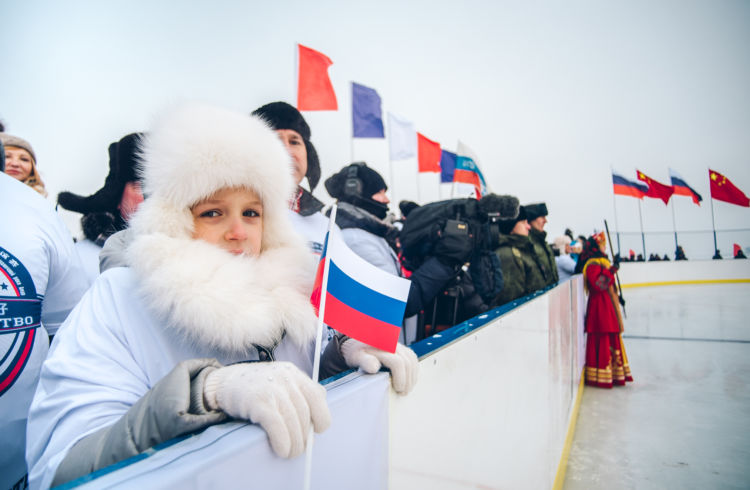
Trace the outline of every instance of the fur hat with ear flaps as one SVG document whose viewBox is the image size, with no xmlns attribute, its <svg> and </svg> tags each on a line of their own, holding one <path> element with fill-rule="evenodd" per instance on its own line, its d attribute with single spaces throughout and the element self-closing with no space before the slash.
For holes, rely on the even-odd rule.
<svg viewBox="0 0 750 490">
<path fill-rule="evenodd" d="M 178 107 L 159 119 L 143 141 L 140 172 L 146 199 L 131 218 L 130 226 L 135 237 L 127 251 L 128 261 L 139 279 L 139 290 L 146 303 L 166 324 L 194 343 L 241 355 L 254 345 L 272 346 L 286 334 L 295 344 L 303 346 L 312 339 L 315 329 L 315 316 L 309 302 L 315 266 L 303 241 L 292 229 L 288 216 L 287 203 L 295 188 L 288 153 L 274 131 L 262 119 L 206 105 L 191 104 Z M 236 256 L 215 245 L 193 237 L 194 229 L 191 207 L 225 188 L 249 188 L 262 200 L 263 229 L 260 254 L 256 256 Z"/>
<path fill-rule="evenodd" d="M 65 209 L 84 214 L 105 212 L 112 213 L 115 217 L 120 217 L 117 229 L 125 228 L 125 222 L 121 218 L 117 208 L 121 201 L 124 189 L 127 183 L 137 181 L 136 170 L 136 156 L 143 133 L 132 133 L 125 136 L 117 142 L 111 143 L 108 149 L 109 155 L 109 171 L 102 188 L 95 193 L 86 197 L 65 191 L 58 194 L 58 203 Z"/>
</svg>

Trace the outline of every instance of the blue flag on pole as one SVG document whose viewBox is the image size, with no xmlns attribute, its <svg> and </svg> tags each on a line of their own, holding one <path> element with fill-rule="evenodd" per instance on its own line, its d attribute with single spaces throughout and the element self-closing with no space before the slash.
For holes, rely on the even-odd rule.
<svg viewBox="0 0 750 490">
<path fill-rule="evenodd" d="M 453 182 L 457 156 L 456 154 L 445 150 L 442 150 L 440 162 L 441 172 L 441 183 L 449 183 Z"/>
<path fill-rule="evenodd" d="M 374 89 L 352 82 L 352 109 L 353 137 L 362 138 L 385 138 L 381 107 L 381 99 Z"/>
</svg>

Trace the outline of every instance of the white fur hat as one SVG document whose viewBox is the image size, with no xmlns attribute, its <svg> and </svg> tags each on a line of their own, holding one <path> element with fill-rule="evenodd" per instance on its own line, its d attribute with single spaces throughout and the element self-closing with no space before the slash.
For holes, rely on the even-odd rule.
<svg viewBox="0 0 750 490">
<path fill-rule="evenodd" d="M 262 250 L 276 248 L 290 242 L 291 227 L 286 219 L 287 203 L 295 188 L 290 157 L 277 135 L 262 119 L 212 106 L 192 103 L 180 106 L 164 114 L 143 138 L 140 169 L 146 199 L 131 220 L 131 227 L 137 235 L 148 233 L 162 233 L 175 238 L 186 238 L 192 236 L 193 230 L 192 206 L 224 187 L 245 187 L 255 191 L 263 203 L 263 226 Z"/>
</svg>

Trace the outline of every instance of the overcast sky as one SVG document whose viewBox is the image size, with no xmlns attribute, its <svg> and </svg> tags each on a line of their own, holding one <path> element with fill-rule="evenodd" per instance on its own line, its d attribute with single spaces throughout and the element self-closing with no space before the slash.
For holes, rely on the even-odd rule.
<svg viewBox="0 0 750 490">
<path fill-rule="evenodd" d="M 649 248 L 672 254 L 674 224 L 688 246 L 688 255 L 704 256 L 713 249 L 711 234 L 687 233 L 712 228 L 707 169 L 719 170 L 750 195 L 750 1 L 530 1 L 400 2 L 302 1 L 286 2 L 22 1 L 5 1 L 0 41 L 4 49 L 0 98 L 0 116 L 10 133 L 25 137 L 34 147 L 51 199 L 62 189 L 88 195 L 101 187 L 107 172 L 107 145 L 128 133 L 148 129 L 154 114 L 178 100 L 202 100 L 246 112 L 272 100 L 296 101 L 296 42 L 321 51 L 335 62 L 329 71 L 339 102 L 339 111 L 306 113 L 325 178 L 354 159 L 363 159 L 382 172 L 389 184 L 392 198 L 429 201 L 450 196 L 448 187 L 440 189 L 437 175 L 416 176 L 415 161 L 388 163 L 387 141 L 351 139 L 350 82 L 354 81 L 378 90 L 385 109 L 414 122 L 417 130 L 453 151 L 459 139 L 476 152 L 492 191 L 517 195 L 522 202 L 547 201 L 550 238 L 570 227 L 577 233 L 589 234 L 608 218 L 612 231 L 640 232 L 638 200 L 612 196 L 611 167 L 634 179 L 636 167 L 658 181 L 669 183 L 668 167 L 674 167 L 705 199 L 700 208 L 683 196 L 667 207 L 659 200 L 645 200 L 640 207 L 644 229 L 666 233 L 649 237 Z M 750 209 L 714 202 L 716 229 L 750 229 Z M 750 246 L 750 231 L 719 233 L 719 247 L 729 256 L 733 241 Z M 639 234 L 623 235 L 623 248 L 641 247 Z M 76 235 L 78 214 L 62 213 Z M 321 184 L 315 194 L 330 202 Z"/>
</svg>

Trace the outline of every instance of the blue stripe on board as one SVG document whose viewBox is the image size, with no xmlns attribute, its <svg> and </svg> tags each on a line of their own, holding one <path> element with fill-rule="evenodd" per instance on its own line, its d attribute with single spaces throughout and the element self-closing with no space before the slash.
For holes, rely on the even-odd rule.
<svg viewBox="0 0 750 490">
<path fill-rule="evenodd" d="M 328 293 L 349 306 L 366 315 L 387 323 L 401 327 L 406 303 L 382 294 L 363 285 L 347 275 L 331 259 L 328 275 Z"/>
</svg>

